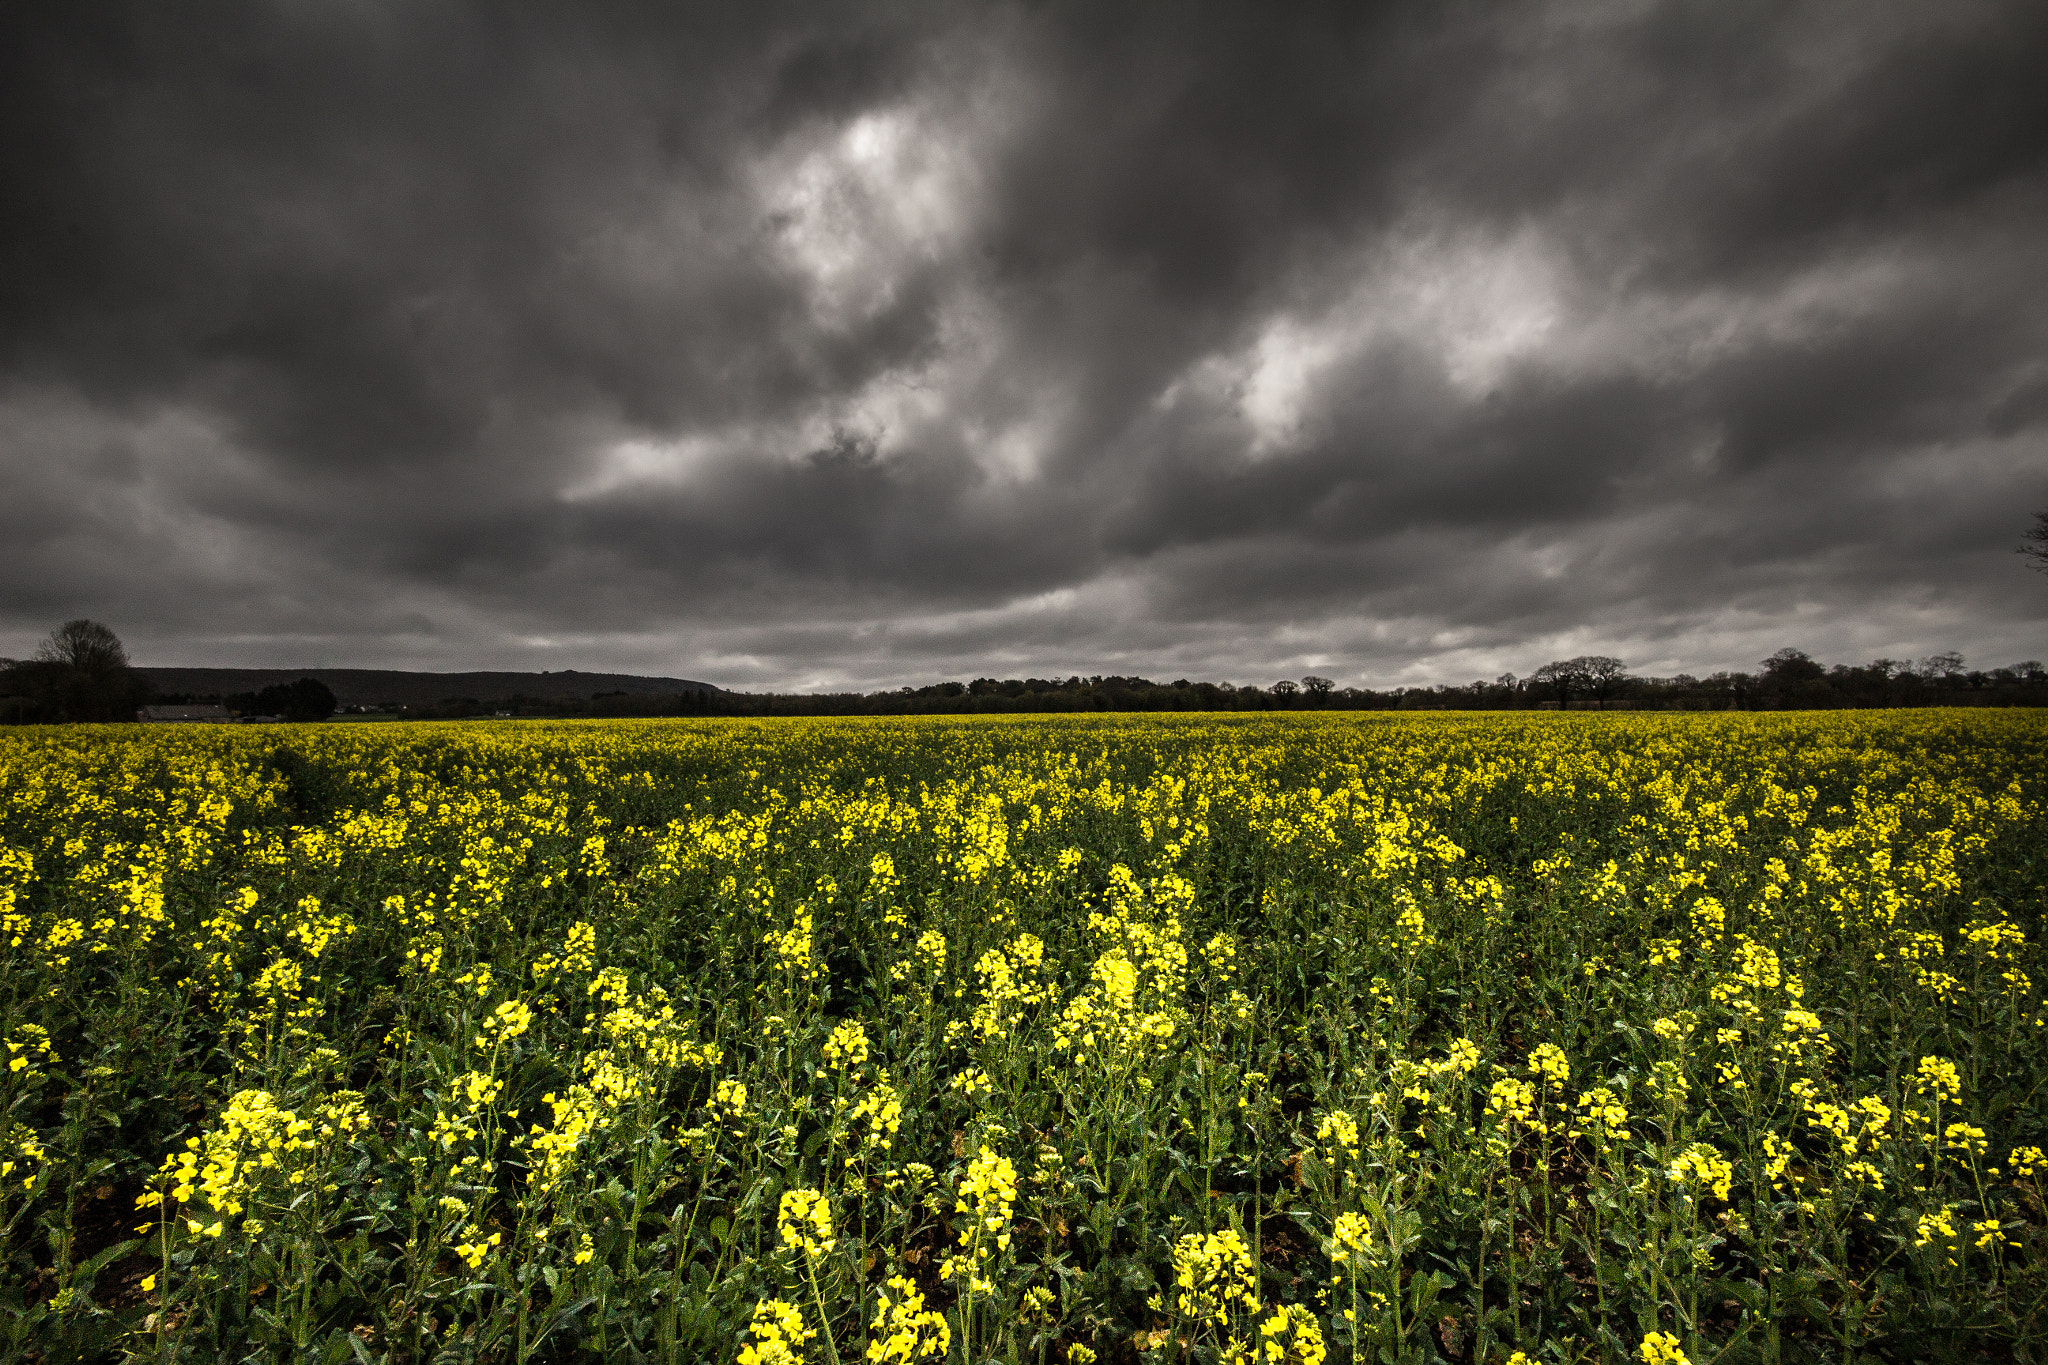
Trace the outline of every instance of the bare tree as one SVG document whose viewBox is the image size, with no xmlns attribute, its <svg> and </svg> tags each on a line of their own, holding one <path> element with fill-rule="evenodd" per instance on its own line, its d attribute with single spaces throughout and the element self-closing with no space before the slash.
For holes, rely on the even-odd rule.
<svg viewBox="0 0 2048 1365">
<path fill-rule="evenodd" d="M 125 649 L 113 631 L 99 622 L 81 618 L 67 622 L 50 633 L 32 660 L 10 663 L 0 674 L 0 695 L 12 695 L 11 718 L 18 721 L 131 721 L 150 690 L 147 679 L 130 667 Z"/>
<path fill-rule="evenodd" d="M 128 657 L 118 636 L 104 624 L 85 618 L 78 618 L 67 622 L 54 630 L 39 647 L 36 658 L 41 662 L 62 665 L 92 676 L 100 676 L 129 667 Z"/>
<path fill-rule="evenodd" d="M 1301 686 L 1309 695 L 1318 700 L 1326 698 L 1334 689 L 1334 680 L 1312 674 L 1301 678 Z"/>
<path fill-rule="evenodd" d="M 1625 664 L 1620 659 L 1610 656 L 1581 656 L 1571 662 L 1579 666 L 1586 684 L 1596 699 L 1603 701 L 1609 699 L 1627 677 Z"/>
<path fill-rule="evenodd" d="M 1540 667 L 1531 675 L 1530 682 L 1537 686 L 1554 690 L 1560 710 L 1568 705 L 1573 692 L 1583 688 L 1585 679 L 1580 669 L 1578 660 L 1559 660 L 1548 662 Z"/>
<path fill-rule="evenodd" d="M 2017 552 L 2033 561 L 2031 567 L 2048 574 L 2048 511 L 2034 513 L 2035 525 L 2023 537 Z"/>
<path fill-rule="evenodd" d="M 1609 656 L 1578 656 L 1573 659 L 1546 663 L 1533 673 L 1529 681 L 1536 686 L 1548 688 L 1555 692 L 1560 708 L 1567 707 L 1574 692 L 1590 693 L 1595 699 L 1606 700 L 1626 678 L 1626 666 L 1620 659 Z"/>
</svg>

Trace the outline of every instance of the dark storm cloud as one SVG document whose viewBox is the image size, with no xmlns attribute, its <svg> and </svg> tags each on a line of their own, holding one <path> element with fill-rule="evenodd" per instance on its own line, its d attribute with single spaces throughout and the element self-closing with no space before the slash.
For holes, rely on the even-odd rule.
<svg viewBox="0 0 2048 1365">
<path fill-rule="evenodd" d="M 1589 3 L 1536 6 L 519 7 L 484 5 L 14 7 L 0 23 L 0 470 L 0 648 L 22 653 L 57 618 L 102 616 L 149 661 L 646 668 L 746 685 L 884 684 L 945 674 L 1139 671 L 1264 681 L 1313 669 L 1354 682 L 1458 680 L 1597 649 L 1659 672 L 1747 665 L 1785 642 L 1837 659 L 1962 649 L 1984 664 L 2043 654 L 2048 597 L 2008 550 L 2048 491 L 2048 84 L 2048 12 L 2030 5 L 1718 6 Z"/>
</svg>

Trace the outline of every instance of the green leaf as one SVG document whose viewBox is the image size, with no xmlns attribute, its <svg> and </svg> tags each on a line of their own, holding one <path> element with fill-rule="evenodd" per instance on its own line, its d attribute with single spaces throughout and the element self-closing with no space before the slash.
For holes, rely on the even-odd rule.
<svg viewBox="0 0 2048 1365">
<path fill-rule="evenodd" d="M 144 1239 L 133 1239 L 114 1244 L 100 1251 L 76 1267 L 79 1274 L 85 1276 L 94 1274 L 105 1266 L 126 1256 L 144 1244 Z"/>
</svg>

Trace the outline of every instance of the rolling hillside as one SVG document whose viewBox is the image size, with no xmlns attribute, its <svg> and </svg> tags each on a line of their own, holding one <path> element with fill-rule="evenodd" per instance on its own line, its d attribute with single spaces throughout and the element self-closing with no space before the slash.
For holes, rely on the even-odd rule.
<svg viewBox="0 0 2048 1365">
<path fill-rule="evenodd" d="M 689 692 L 718 693 L 723 690 L 707 683 L 683 679 L 575 671 L 541 672 L 470 672 L 442 673 L 346 668 L 267 669 L 143 667 L 136 670 L 149 678 L 159 696 L 219 697 L 256 691 L 266 686 L 311 677 L 324 683 L 342 706 L 390 704 L 419 706 L 456 698 L 494 700 L 520 696 L 542 700 L 585 699 L 601 694 L 674 695 Z"/>
</svg>

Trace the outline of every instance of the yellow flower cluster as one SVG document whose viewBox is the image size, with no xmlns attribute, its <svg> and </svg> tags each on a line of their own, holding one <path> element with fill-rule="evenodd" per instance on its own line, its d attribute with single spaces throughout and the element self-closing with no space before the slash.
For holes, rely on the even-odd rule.
<svg viewBox="0 0 2048 1365">
<path fill-rule="evenodd" d="M 1317 1122 L 1316 1139 L 1322 1145 L 1325 1157 L 1333 1166 L 1345 1160 L 1358 1161 L 1361 1149 L 1361 1136 L 1357 1120 L 1347 1111 L 1335 1110 L 1322 1116 Z"/>
<path fill-rule="evenodd" d="M 1604 1152 L 1615 1144 L 1628 1141 L 1633 1135 L 1628 1128 L 1629 1110 L 1608 1087 L 1597 1087 L 1581 1093 L 1576 1102 L 1573 1124 L 1567 1135 L 1573 1138 L 1588 1137 L 1597 1149 Z"/>
<path fill-rule="evenodd" d="M 260 1304 L 316 1342 L 361 1322 L 395 1355 L 511 1339 L 508 1315 L 544 1300 L 464 1288 L 477 1279 L 604 1297 L 606 1323 L 657 1304 L 631 1334 L 684 1358 L 734 1352 L 704 1327 L 801 1281 L 818 1306 L 761 1300 L 740 1357 L 944 1360 L 957 1334 L 975 1355 L 1090 1359 L 1073 1335 L 1129 1322 L 1142 1350 L 1273 1364 L 1339 1353 L 1460 1356 L 1452 1329 L 1500 1321 L 1499 1285 L 1526 1287 L 1624 1341 L 1718 1275 L 1803 1274 L 1831 1241 L 1857 1257 L 1902 1228 L 1925 1254 L 1893 1258 L 1883 1330 L 1907 1343 L 1919 1302 L 1966 1303 L 1974 1321 L 2004 1321 L 2023 1248 L 2039 1247 L 2041 1153 L 2014 1085 L 2048 1035 L 2017 848 L 2038 830 L 2048 734 L 2039 717 L 1990 711 L 1918 715 L 1362 715 L 329 727 L 0 733 L 0 965 L 8 974 L 0 1223 L 20 1264 L 60 1265 L 56 1231 L 97 1187 L 63 1188 L 112 1134 L 97 1113 L 155 1114 L 176 1136 L 159 1185 L 162 1316 L 204 1339 L 251 1309 L 220 1286 L 233 1257 L 302 1258 L 328 1310 Z M 1175 1280 L 1152 1305 L 1112 1274 L 1093 1206 L 1126 1201 Z M 355 1298 L 336 1231 L 391 1220 L 392 1271 Z M 1311 1304 L 1260 1304 L 1251 1229 Z M 1417 1229 L 1441 1227 L 1478 1258 L 1417 1264 Z M 1319 1241 L 1273 1237 L 1274 1182 Z M 1658 1263 L 1632 1279 L 1605 1263 L 1621 1239 Z M 1686 1316 L 1693 1350 L 1750 1325 Z M 1683 1361 L 1679 1337 L 1650 1333 L 1643 1361 Z M 941 1266 L 904 1247 L 928 1246 L 934 1219 L 951 1222 Z M 131 1058 L 207 1058 L 160 1080 Z M 1037 1152 L 1027 1183 L 999 1151 Z"/>
<path fill-rule="evenodd" d="M 1646 1365 L 1691 1365 L 1690 1359 L 1682 1349 L 1679 1338 L 1672 1334 L 1659 1331 L 1652 1331 L 1646 1334 L 1638 1349 L 1637 1358 Z"/>
<path fill-rule="evenodd" d="M 1705 1143 L 1692 1143 L 1678 1154 L 1667 1169 L 1668 1178 L 1675 1183 L 1711 1190 L 1716 1199 L 1728 1200 L 1734 1172 L 1732 1164 L 1713 1147 Z"/>
<path fill-rule="evenodd" d="M 784 1192 L 779 1202 L 777 1224 L 782 1244 L 789 1249 L 801 1251 L 806 1257 L 814 1259 L 832 1251 L 836 1244 L 830 1203 L 822 1191 L 799 1188 Z"/>
<path fill-rule="evenodd" d="M 1526 1126 L 1539 1133 L 1545 1131 L 1545 1126 L 1534 1117 L 1538 1097 L 1536 1088 L 1528 1082 L 1512 1076 L 1502 1076 L 1495 1081 L 1488 1094 L 1486 1113 L 1504 1129 L 1517 1125 Z"/>
<path fill-rule="evenodd" d="M 880 1071 L 872 1085 L 853 1105 L 851 1117 L 855 1123 L 866 1127 L 865 1145 L 880 1151 L 888 1151 L 901 1130 L 904 1112 L 900 1096 L 891 1082 L 888 1071 Z"/>
<path fill-rule="evenodd" d="M 162 1205 L 166 1192 L 176 1204 L 214 1215 L 213 1222 L 188 1218 L 190 1230 L 217 1237 L 226 1230 L 226 1219 L 239 1217 L 270 1181 L 281 1181 L 288 1191 L 279 1198 L 295 1206 L 290 1188 L 319 1182 L 319 1171 L 303 1157 L 327 1143 L 362 1132 L 368 1123 L 360 1093 L 336 1092 L 309 1117 L 281 1108 L 267 1090 L 247 1089 L 235 1093 L 221 1112 L 215 1127 L 202 1138 L 188 1139 L 184 1149 L 168 1155 L 159 1171 L 167 1189 L 148 1191 L 138 1198 L 138 1208 Z"/>
<path fill-rule="evenodd" d="M 11 1122 L 0 1133 L 0 1180 L 13 1180 L 19 1175 L 20 1188 L 26 1191 L 35 1189 L 38 1177 L 46 1167 L 48 1152 L 35 1130 L 26 1124 Z"/>
<path fill-rule="evenodd" d="M 968 1215 L 955 1236 L 962 1253 L 950 1258 L 943 1273 L 946 1278 L 967 1278 L 971 1292 L 986 1292 L 992 1287 L 982 1275 L 983 1267 L 997 1253 L 1008 1249 L 1011 1242 L 1010 1222 L 1018 1189 L 1016 1171 L 1009 1159 L 982 1145 L 959 1183 L 954 1212 Z"/>
<path fill-rule="evenodd" d="M 842 1070 L 865 1063 L 868 1058 L 868 1040 L 863 1026 L 858 1020 L 848 1020 L 835 1027 L 823 1046 L 823 1053 L 829 1065 L 836 1070 Z"/>
<path fill-rule="evenodd" d="M 951 1346 L 951 1331 L 943 1314 L 925 1307 L 925 1299 L 912 1280 L 902 1276 L 892 1276 L 877 1294 L 877 1309 L 872 1325 L 873 1334 L 864 1354 L 867 1360 L 877 1362 L 897 1362 L 902 1365 L 928 1357 L 946 1358 Z"/>
<path fill-rule="evenodd" d="M 1556 1096 L 1562 1096 L 1564 1088 L 1570 1077 L 1570 1064 L 1561 1048 L 1551 1043 L 1545 1043 L 1540 1045 L 1528 1055 L 1527 1064 L 1532 1074 L 1548 1084 L 1550 1092 Z"/>
<path fill-rule="evenodd" d="M 1261 1361 L 1265 1365 L 1320 1365 L 1327 1359 L 1328 1351 L 1320 1325 L 1306 1308 L 1295 1303 L 1276 1307 L 1258 1323 L 1255 1337 L 1250 1341 L 1232 1339 L 1221 1358 L 1227 1362 L 1239 1362 L 1246 1365 Z"/>
<path fill-rule="evenodd" d="M 1960 1076 L 1953 1062 L 1931 1055 L 1922 1057 L 1917 1067 L 1914 1085 L 1916 1094 L 1931 1095 L 1937 1102 L 1958 1103 L 1962 1092 Z"/>
<path fill-rule="evenodd" d="M 739 1365 L 802 1365 L 804 1344 L 816 1336 L 816 1331 L 807 1326 L 800 1311 L 793 1305 L 780 1299 L 767 1299 L 757 1304 L 748 1328 L 748 1340 L 743 1343 L 738 1354 Z"/>
<path fill-rule="evenodd" d="M 51 1044 L 47 1031 L 35 1024 L 25 1023 L 17 1026 L 12 1037 L 6 1039 L 7 1070 L 15 1079 L 33 1078 L 59 1060 Z M 25 1071 L 29 1077 L 21 1077 Z"/>
<path fill-rule="evenodd" d="M 1176 1306 L 1181 1315 L 1199 1324 L 1226 1322 L 1234 1304 L 1253 1310 L 1258 1306 L 1257 1279 L 1250 1252 L 1237 1229 L 1225 1229 L 1220 1232 L 1187 1234 L 1178 1239 L 1173 1248 L 1173 1266 L 1177 1293 Z"/>
</svg>

